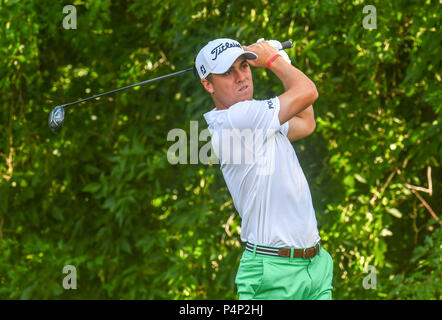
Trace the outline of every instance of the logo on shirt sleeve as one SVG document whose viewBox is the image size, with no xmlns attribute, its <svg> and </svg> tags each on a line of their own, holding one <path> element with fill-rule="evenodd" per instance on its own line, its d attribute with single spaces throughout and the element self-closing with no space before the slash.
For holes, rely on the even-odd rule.
<svg viewBox="0 0 442 320">
<path fill-rule="evenodd" d="M 272 100 L 267 100 L 268 107 L 269 109 L 273 109 L 274 108 Z"/>
</svg>

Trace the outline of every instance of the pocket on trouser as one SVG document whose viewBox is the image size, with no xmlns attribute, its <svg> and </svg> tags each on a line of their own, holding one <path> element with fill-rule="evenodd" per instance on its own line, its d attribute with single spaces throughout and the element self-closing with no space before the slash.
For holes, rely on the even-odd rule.
<svg viewBox="0 0 442 320">
<path fill-rule="evenodd" d="M 263 266 L 263 276 L 261 285 L 255 294 L 254 299 L 259 300 L 302 300 L 307 296 L 310 290 L 310 279 L 306 271 L 307 265 L 304 263 L 298 264 L 288 260 L 284 261 L 264 261 Z"/>
<path fill-rule="evenodd" d="M 312 280 L 312 289 L 311 299 L 316 300 L 332 300 L 332 295 L 333 265 L 333 261 L 331 256 L 326 250 L 321 247 L 321 251 L 317 257 L 320 259 L 315 259 L 309 267 L 309 272 L 311 276 Z"/>
<path fill-rule="evenodd" d="M 263 263 L 261 260 L 250 258 L 248 259 L 243 256 L 240 262 L 235 281 L 237 288 L 237 292 L 239 300 L 248 300 L 253 299 L 255 295 L 258 291 L 262 284 L 263 276 Z"/>
</svg>

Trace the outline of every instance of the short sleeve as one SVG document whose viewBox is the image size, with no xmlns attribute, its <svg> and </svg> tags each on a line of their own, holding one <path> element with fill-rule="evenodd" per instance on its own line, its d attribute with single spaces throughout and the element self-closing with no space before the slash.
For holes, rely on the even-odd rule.
<svg viewBox="0 0 442 320">
<path fill-rule="evenodd" d="M 268 130 L 273 131 L 280 131 L 286 134 L 288 130 L 288 124 L 281 125 L 278 117 L 280 108 L 279 99 L 280 98 L 276 97 L 268 100 L 250 100 L 237 103 L 229 108 L 228 116 L 232 127 L 240 130 L 243 129 L 253 129 L 251 130 L 260 129 L 266 131 Z"/>
<path fill-rule="evenodd" d="M 285 123 L 281 125 L 280 132 L 285 136 L 289 135 L 288 134 L 289 126 L 289 121 L 286 121 Z"/>
</svg>

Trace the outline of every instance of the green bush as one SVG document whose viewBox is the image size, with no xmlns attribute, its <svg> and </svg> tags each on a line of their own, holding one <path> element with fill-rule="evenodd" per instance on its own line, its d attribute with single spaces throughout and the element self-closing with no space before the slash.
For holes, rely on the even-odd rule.
<svg viewBox="0 0 442 320">
<path fill-rule="evenodd" d="M 232 37 L 247 45 L 259 38 L 293 40 L 295 48 L 288 51 L 293 63 L 315 82 L 320 96 L 314 107 L 317 127 L 313 135 L 293 144 L 309 183 L 324 245 L 334 259 L 334 299 L 439 299 L 441 223 L 440 162 L 442 154 L 441 115 L 440 1 L 372 1 L 377 10 L 377 29 L 366 30 L 362 27 L 364 2 L 360 1 L 158 1 L 74 1 L 77 11 L 77 29 L 63 29 L 63 4 L 52 1 L 2 1 L 0 5 L 0 144 L 0 299 L 235 299 L 234 279 L 242 250 L 240 242 L 240 222 L 217 164 L 171 165 L 167 160 L 168 132 L 174 128 L 183 129 L 190 140 L 190 121 L 198 121 L 199 131 L 207 127 L 201 115 L 211 109 L 212 101 L 192 75 L 183 75 L 67 108 L 64 129 L 56 136 L 47 127 L 47 117 L 53 106 L 190 67 L 201 45 L 216 37 Z M 279 79 L 265 70 L 254 70 L 256 99 L 274 96 L 284 91 Z M 77 269 L 77 290 L 63 290 L 63 266 L 74 265 Z M 376 267 L 377 288 L 366 291 L 362 285 L 367 265 Z"/>
</svg>

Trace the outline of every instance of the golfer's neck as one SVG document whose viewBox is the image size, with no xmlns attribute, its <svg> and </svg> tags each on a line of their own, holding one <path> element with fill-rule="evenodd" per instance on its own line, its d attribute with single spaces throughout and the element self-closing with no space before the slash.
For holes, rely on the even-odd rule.
<svg viewBox="0 0 442 320">
<path fill-rule="evenodd" d="M 217 111 L 218 110 L 225 110 L 229 108 L 231 106 L 228 106 L 220 101 L 218 98 L 212 95 L 212 99 L 215 105 Z"/>
<path fill-rule="evenodd" d="M 217 111 L 218 110 L 224 110 L 228 109 L 233 105 L 237 103 L 246 100 L 243 100 L 237 101 L 229 105 L 223 103 L 213 96 L 212 95 L 212 99 L 215 105 Z"/>
</svg>

